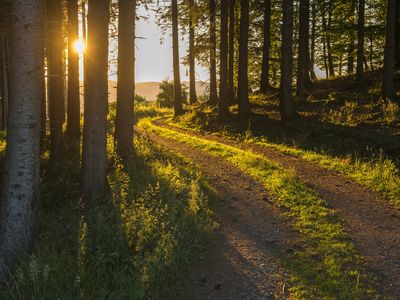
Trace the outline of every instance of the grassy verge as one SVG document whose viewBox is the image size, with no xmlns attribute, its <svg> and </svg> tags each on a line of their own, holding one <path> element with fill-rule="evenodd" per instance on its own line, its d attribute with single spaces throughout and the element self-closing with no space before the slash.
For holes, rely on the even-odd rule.
<svg viewBox="0 0 400 300">
<path fill-rule="evenodd" d="M 245 151 L 220 143 L 202 139 L 157 126 L 146 120 L 141 122 L 140 126 L 165 138 L 196 147 L 214 156 L 223 158 L 251 176 L 261 181 L 274 198 L 275 203 L 283 209 L 287 215 L 293 218 L 293 228 L 301 234 L 296 249 L 284 259 L 285 265 L 290 270 L 295 286 L 291 289 L 292 297 L 308 299 L 315 298 L 358 299 L 372 296 L 373 292 L 370 287 L 368 275 L 362 272 L 362 260 L 357 254 L 353 245 L 344 231 L 333 210 L 329 209 L 324 201 L 320 199 L 316 192 L 307 187 L 291 172 L 283 169 L 263 156 L 249 151 Z"/>
<path fill-rule="evenodd" d="M 387 198 L 391 206 L 400 209 L 400 175 L 395 163 L 391 159 L 387 158 L 382 154 L 368 159 L 349 155 L 346 157 L 338 157 L 310 150 L 306 150 L 282 143 L 274 143 L 269 141 L 264 137 L 256 137 L 250 131 L 243 135 L 233 133 L 225 131 L 221 131 L 221 136 L 225 136 L 243 141 L 249 144 L 257 145 L 272 148 L 286 154 L 296 156 L 315 163 L 323 168 L 337 172 L 350 178 L 362 185 L 382 195 Z M 182 122 L 169 122 L 170 125 L 185 129 L 200 131 L 201 126 L 193 127 L 183 120 Z"/>
<path fill-rule="evenodd" d="M 42 189 L 38 236 L 33 252 L 22 260 L 21 264 L 8 277 L 8 281 L 0 283 L 0 299 L 150 299 L 173 298 L 175 288 L 189 266 L 196 261 L 207 241 L 208 235 L 215 225 L 212 220 L 212 212 L 209 206 L 210 189 L 195 166 L 182 158 L 162 150 L 145 139 L 137 136 L 135 143 L 137 157 L 131 163 L 123 164 L 112 150 L 112 142 L 109 143 L 110 167 L 108 178 L 109 190 L 105 196 L 83 210 L 79 199 L 80 181 L 80 168 L 79 157 L 68 157 L 55 168 L 51 168 L 44 163 L 43 170 Z"/>
</svg>

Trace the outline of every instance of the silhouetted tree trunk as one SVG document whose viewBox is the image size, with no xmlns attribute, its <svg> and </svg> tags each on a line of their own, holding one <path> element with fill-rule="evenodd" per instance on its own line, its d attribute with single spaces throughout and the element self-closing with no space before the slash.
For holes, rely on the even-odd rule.
<svg viewBox="0 0 400 300">
<path fill-rule="evenodd" d="M 6 68 L 5 63 L 6 65 L 5 52 L 5 35 L 0 33 L 0 130 L 5 130 L 6 126 L 6 116 L 5 112 L 6 106 L 6 88 L 7 86 L 5 72 Z"/>
<path fill-rule="evenodd" d="M 189 0 L 189 74 L 190 78 L 188 79 L 190 80 L 189 87 L 190 99 L 190 103 L 193 104 L 197 103 L 196 85 L 195 64 L 195 35 L 194 12 L 194 4 L 193 0 Z"/>
<path fill-rule="evenodd" d="M 295 110 L 292 95 L 292 83 L 293 55 L 292 51 L 293 39 L 293 0 L 283 0 L 282 6 L 283 12 L 282 39 L 281 57 L 282 55 L 281 64 L 281 77 L 280 90 L 281 94 L 280 99 L 280 112 L 282 121 L 284 122 L 288 121 L 293 118 L 295 114 Z"/>
<path fill-rule="evenodd" d="M 358 33 L 357 60 L 357 68 L 356 79 L 359 83 L 363 78 L 363 70 L 364 48 L 364 33 L 365 27 L 364 29 L 365 19 L 365 0 L 359 0 L 358 17 Z"/>
<path fill-rule="evenodd" d="M 221 10 L 220 45 L 220 87 L 219 110 L 219 118 L 226 118 L 229 114 L 229 110 L 228 87 L 228 17 L 229 9 L 228 0 L 221 0 Z"/>
<path fill-rule="evenodd" d="M 261 72 L 260 92 L 264 94 L 268 92 L 269 86 L 269 72 L 270 58 L 271 36 L 271 31 L 270 33 L 271 26 L 272 0 L 264 0 L 264 15 L 263 38 L 263 52 Z"/>
<path fill-rule="evenodd" d="M 64 43 L 62 33 L 62 11 L 61 0 L 47 0 L 47 45 L 48 89 L 49 112 L 50 126 L 50 140 L 51 144 L 50 149 L 50 157 L 52 161 L 56 161 L 61 155 L 63 144 L 63 125 L 65 109 L 64 94 L 64 87 L 63 50 Z"/>
<path fill-rule="evenodd" d="M 249 25 L 249 1 L 245 0 L 241 0 L 240 3 L 241 10 L 240 19 L 240 25 L 239 48 L 239 59 L 238 82 L 238 92 L 239 114 L 240 118 L 245 119 L 249 117 L 250 113 L 249 93 L 248 88 L 248 47 Z"/>
<path fill-rule="evenodd" d="M 328 11 L 328 15 L 327 34 L 326 44 L 327 48 L 327 53 L 329 72 L 329 76 L 331 77 L 335 77 L 335 71 L 333 61 L 332 49 L 331 44 L 331 31 L 332 11 L 332 0 L 329 0 Z"/>
<path fill-rule="evenodd" d="M 235 10 L 236 0 L 229 0 L 229 60 L 228 89 L 228 98 L 231 103 L 234 101 L 235 95 L 234 67 L 235 65 Z"/>
<path fill-rule="evenodd" d="M 315 60 L 315 49 L 316 29 L 316 20 L 317 22 L 316 15 L 316 7 L 315 0 L 312 0 L 312 11 L 311 38 L 311 42 L 310 61 L 310 75 L 312 80 L 316 80 L 317 78 L 314 70 Z"/>
<path fill-rule="evenodd" d="M 119 0 L 118 36 L 118 73 L 117 96 L 116 122 L 115 125 L 115 136 L 114 134 L 116 148 L 119 154 L 126 159 L 134 152 L 133 139 L 133 117 L 134 103 L 135 81 L 134 77 L 135 71 L 135 30 L 136 8 L 136 0 Z"/>
<path fill-rule="evenodd" d="M 87 28 L 88 32 L 87 43 L 88 45 L 86 59 L 85 81 L 84 116 L 83 141 L 82 160 L 83 186 L 83 196 L 86 201 L 90 201 L 103 194 L 106 177 L 106 119 L 108 108 L 108 32 L 109 10 L 109 4 L 108 0 L 88 0 Z"/>
<path fill-rule="evenodd" d="M 79 75 L 79 53 L 74 48 L 75 41 L 78 40 L 79 35 L 78 30 L 79 30 L 78 23 L 78 0 L 68 0 L 68 90 L 67 113 L 67 133 L 68 137 L 78 139 L 80 138 L 80 108 Z"/>
<path fill-rule="evenodd" d="M 388 0 L 387 3 L 386 33 L 386 37 L 384 55 L 383 81 L 382 84 L 382 98 L 392 98 L 394 94 L 394 59 L 395 49 L 394 45 L 395 37 L 395 16 L 396 0 Z"/>
<path fill-rule="evenodd" d="M 184 113 L 182 103 L 181 83 L 180 79 L 179 56 L 179 50 L 178 15 L 178 7 L 177 0 L 171 0 L 172 10 L 172 25 L 173 47 L 173 61 L 174 83 L 174 116 L 178 116 Z"/>
<path fill-rule="evenodd" d="M 210 36 L 210 84 L 209 105 L 216 105 L 218 101 L 217 88 L 216 64 L 216 7 L 216 0 L 209 0 L 209 4 L 210 26 L 209 32 Z"/>
<path fill-rule="evenodd" d="M 11 25 L 10 56 L 11 69 L 10 78 L 10 92 L 9 123 L 7 137 L 7 145 L 4 178 L 1 194 L 0 217 L 0 274 L 5 274 L 7 269 L 14 264 L 21 255 L 28 251 L 32 244 L 37 213 L 40 175 L 40 145 L 41 103 L 44 91 L 41 83 L 44 75 L 43 60 L 43 8 L 41 0 L 27 0 L 23 1 L 11 1 L 11 7 L 12 21 Z"/>
<path fill-rule="evenodd" d="M 396 1 L 396 5 L 395 30 L 395 67 L 396 69 L 400 69 L 400 0 L 398 0 Z"/>
<path fill-rule="evenodd" d="M 351 21 L 350 26 L 351 24 L 351 28 L 349 36 L 350 40 L 349 39 L 348 52 L 347 75 L 348 74 L 353 74 L 354 70 L 354 58 L 355 40 L 355 36 L 353 28 L 355 26 L 354 21 L 354 16 L 356 4 L 356 0 L 351 0 L 350 13 L 349 17 Z"/>
<path fill-rule="evenodd" d="M 300 9 L 299 13 L 300 17 L 299 22 L 299 36 L 298 59 L 297 82 L 297 90 L 296 92 L 297 96 L 302 97 L 304 93 L 306 86 L 309 86 L 311 82 L 309 74 L 310 55 L 309 50 L 309 26 L 310 4 L 309 0 L 300 0 Z"/>
</svg>

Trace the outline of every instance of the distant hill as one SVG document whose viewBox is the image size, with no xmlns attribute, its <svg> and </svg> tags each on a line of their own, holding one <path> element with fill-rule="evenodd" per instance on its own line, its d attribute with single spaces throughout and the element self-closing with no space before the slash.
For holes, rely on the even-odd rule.
<svg viewBox="0 0 400 300">
<path fill-rule="evenodd" d="M 159 92 L 159 82 L 137 82 L 136 85 L 136 91 L 135 89 L 136 94 L 140 95 L 144 97 L 148 100 L 152 101 L 156 100 L 157 96 Z M 206 82 L 202 82 L 198 81 L 196 84 L 196 90 L 198 95 L 203 95 L 207 93 L 209 84 Z M 116 88 L 117 84 L 116 81 L 111 81 L 110 79 L 109 84 L 109 92 L 110 98 L 109 96 L 110 101 L 116 101 Z M 187 82 L 181 82 L 187 86 L 190 84 Z"/>
</svg>

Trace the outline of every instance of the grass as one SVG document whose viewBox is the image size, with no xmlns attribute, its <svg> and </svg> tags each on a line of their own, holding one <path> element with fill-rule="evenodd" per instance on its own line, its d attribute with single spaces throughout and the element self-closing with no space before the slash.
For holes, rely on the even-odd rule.
<svg viewBox="0 0 400 300">
<path fill-rule="evenodd" d="M 294 228 L 300 235 L 295 252 L 284 258 L 284 263 L 292 276 L 294 285 L 291 289 L 291 293 L 294 298 L 308 299 L 312 298 L 359 299 L 372 296 L 373 292 L 369 285 L 369 275 L 362 271 L 362 260 L 357 254 L 353 244 L 349 239 L 333 210 L 328 208 L 326 203 L 318 196 L 316 192 L 307 187 L 290 171 L 285 170 L 263 156 L 249 151 L 245 151 L 216 142 L 202 139 L 157 126 L 146 120 L 139 123 L 144 129 L 154 132 L 162 137 L 196 147 L 214 156 L 220 157 L 231 163 L 247 174 L 261 181 L 273 197 L 277 206 L 281 207 L 285 214 L 292 218 Z"/>
<path fill-rule="evenodd" d="M 177 287 L 190 267 L 201 257 L 209 235 L 215 226 L 210 202 L 214 194 L 196 166 L 179 156 L 163 150 L 144 137 L 135 137 L 136 158 L 128 163 L 123 163 L 114 152 L 111 137 L 108 144 L 109 161 L 108 190 L 103 197 L 83 208 L 80 198 L 80 160 L 73 148 L 80 145 L 71 145 L 66 150 L 65 160 L 61 162 L 55 167 L 50 166 L 45 159 L 42 164 L 43 173 L 42 178 L 38 234 L 33 251 L 21 260 L 20 264 L 7 276 L 7 280 L 0 282 L 0 299 L 150 299 L 173 298 Z"/>
</svg>

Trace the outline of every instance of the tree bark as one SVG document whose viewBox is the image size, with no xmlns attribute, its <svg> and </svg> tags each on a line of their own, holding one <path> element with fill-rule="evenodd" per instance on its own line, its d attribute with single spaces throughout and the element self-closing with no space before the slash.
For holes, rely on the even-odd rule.
<svg viewBox="0 0 400 300">
<path fill-rule="evenodd" d="M 134 152 L 133 139 L 133 118 L 134 104 L 135 82 L 134 76 L 135 72 L 135 30 L 136 8 L 136 0 L 119 0 L 118 35 L 118 74 L 117 97 L 116 119 L 115 128 L 115 136 L 114 134 L 116 148 L 118 152 L 124 159 L 128 159 Z"/>
<path fill-rule="evenodd" d="M 388 0 L 387 3 L 386 33 L 386 37 L 384 55 L 383 79 L 382 86 L 382 96 L 385 100 L 387 98 L 392 99 L 394 95 L 394 63 L 395 49 L 394 45 L 395 37 L 395 10 L 396 0 Z"/>
<path fill-rule="evenodd" d="M 180 66 L 179 57 L 179 44 L 178 21 L 178 5 L 177 0 L 171 0 L 172 10 L 172 25 L 173 47 L 173 62 L 174 84 L 174 113 L 175 117 L 183 114 L 184 112 L 182 104 L 181 82 L 180 79 L 180 71 L 179 64 Z"/>
<path fill-rule="evenodd" d="M 292 51 L 293 41 L 293 0 L 283 0 L 283 21 L 282 28 L 281 69 L 281 78 L 280 91 L 281 95 L 280 100 L 280 110 L 281 118 L 282 122 L 286 122 L 292 119 L 295 115 L 295 111 L 292 94 L 292 83 L 293 55 Z"/>
<path fill-rule="evenodd" d="M 74 48 L 74 44 L 78 39 L 79 35 L 78 16 L 78 0 L 68 0 L 68 90 L 67 113 L 67 136 L 71 138 L 78 139 L 80 138 L 80 97 L 79 84 L 79 53 Z"/>
<path fill-rule="evenodd" d="M 230 102 L 230 103 L 234 102 L 235 94 L 235 84 L 234 77 L 235 71 L 234 73 L 235 63 L 235 10 L 236 0 L 229 0 L 229 60 L 228 65 L 229 63 L 228 80 L 228 98 Z"/>
<path fill-rule="evenodd" d="M 108 0 L 88 0 L 89 8 L 87 18 L 87 22 L 88 36 L 87 41 L 86 68 L 84 108 L 83 148 L 82 152 L 83 196 L 85 201 L 88 202 L 102 195 L 106 179 L 106 119 L 108 108 L 108 32 L 109 10 L 109 4 Z"/>
<path fill-rule="evenodd" d="M 63 125 L 65 109 L 64 96 L 64 87 L 63 50 L 64 43 L 62 33 L 62 11 L 61 0 L 47 0 L 47 42 L 48 88 L 49 113 L 50 125 L 50 159 L 54 162 L 61 156 L 63 145 Z"/>
<path fill-rule="evenodd" d="M 193 0 L 189 0 L 189 74 L 190 78 L 188 79 L 190 80 L 189 87 L 190 99 L 190 103 L 193 104 L 197 103 L 196 83 L 195 66 L 195 35 L 194 12 L 194 4 Z"/>
<path fill-rule="evenodd" d="M 359 82 L 363 79 L 363 71 L 364 49 L 364 35 L 365 25 L 364 27 L 365 21 L 365 0 L 359 0 L 358 17 L 358 36 L 357 41 L 358 39 L 357 54 L 357 66 L 356 77 L 356 81 Z"/>
<path fill-rule="evenodd" d="M 249 117 L 250 113 L 249 93 L 248 88 L 248 47 L 249 25 L 249 1 L 245 0 L 241 0 L 240 3 L 241 10 L 240 19 L 240 25 L 239 48 L 239 59 L 238 82 L 238 95 L 239 111 L 239 115 L 241 119 L 246 119 Z"/>
<path fill-rule="evenodd" d="M 396 8 L 395 27 L 395 68 L 399 70 L 400 68 L 400 0 L 396 0 Z"/>
<path fill-rule="evenodd" d="M 5 35 L 1 33 L 0 34 L 0 130 L 5 130 L 6 126 L 5 109 L 6 105 L 5 104 L 6 100 L 5 98 L 6 94 L 5 90 L 7 85 L 5 81 L 6 80 L 5 71 L 5 62 L 6 64 L 5 57 Z"/>
<path fill-rule="evenodd" d="M 34 239 L 34 231 L 37 213 L 40 175 L 40 148 L 41 102 L 44 92 L 42 84 L 42 79 L 44 75 L 43 58 L 43 8 L 41 0 L 18 1 L 14 0 L 11 3 L 11 16 L 12 14 L 10 49 L 10 62 L 12 66 L 10 76 L 10 100 L 7 140 L 6 160 L 3 185 L 1 195 L 0 218 L 0 274 L 13 265 L 21 255 L 27 252 L 31 246 Z"/>
<path fill-rule="evenodd" d="M 210 82 L 209 105 L 216 105 L 218 101 L 217 88 L 216 64 L 216 7 L 216 0 L 209 0 L 210 30 L 209 28 L 210 40 Z"/>
<path fill-rule="evenodd" d="M 316 7 L 315 0 L 312 0 L 312 13 L 311 38 L 311 42 L 310 61 L 310 75 L 312 80 L 316 80 L 318 78 L 317 77 L 314 70 L 315 60 L 315 50 L 316 30 L 316 21 L 317 23 L 316 14 Z"/>
<path fill-rule="evenodd" d="M 328 11 L 328 15 L 327 34 L 327 38 L 326 42 L 327 48 L 327 53 L 328 61 L 329 73 L 330 77 L 335 77 L 335 71 L 334 67 L 332 51 L 331 42 L 331 35 L 330 30 L 331 32 L 332 11 L 332 0 L 329 0 Z"/>
<path fill-rule="evenodd" d="M 348 59 L 347 70 L 347 74 L 353 74 L 354 70 L 354 59 L 355 39 L 354 32 L 353 28 L 355 27 L 354 18 L 355 9 L 356 5 L 356 0 L 351 0 L 350 12 L 351 24 L 350 22 L 351 28 L 349 38 L 350 38 L 348 48 L 348 56 L 347 61 Z"/>
<path fill-rule="evenodd" d="M 298 97 L 303 97 L 306 86 L 310 85 L 311 81 L 309 73 L 310 56 L 309 49 L 309 22 L 310 8 L 310 4 L 309 0 L 300 0 L 300 9 L 299 13 L 300 17 L 299 22 L 299 36 L 298 59 L 297 82 L 297 89 L 296 93 Z"/>
<path fill-rule="evenodd" d="M 260 91 L 263 94 L 267 93 L 269 88 L 269 72 L 270 58 L 271 36 L 271 22 L 272 4 L 272 0 L 264 0 L 264 15 L 263 38 L 263 52 L 261 72 Z"/>
<path fill-rule="evenodd" d="M 229 114 L 228 84 L 228 17 L 229 9 L 228 0 L 221 0 L 221 10 L 220 45 L 220 88 L 219 109 L 219 118 L 226 118 Z"/>
</svg>

